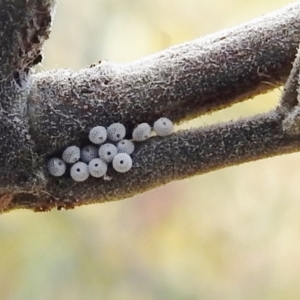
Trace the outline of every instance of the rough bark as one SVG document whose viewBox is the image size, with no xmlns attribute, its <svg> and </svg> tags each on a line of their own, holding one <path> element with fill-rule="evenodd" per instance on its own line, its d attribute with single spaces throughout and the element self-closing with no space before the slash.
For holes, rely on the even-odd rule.
<svg viewBox="0 0 300 300">
<path fill-rule="evenodd" d="M 296 128 L 292 135 L 288 128 L 290 113 L 297 105 L 296 93 L 288 84 L 285 93 L 292 93 L 283 97 L 279 108 L 266 114 L 200 129 L 179 132 L 165 138 L 154 137 L 139 145 L 133 156 L 133 168 L 129 173 L 121 174 L 108 170 L 112 180 L 108 181 L 91 178 L 82 183 L 76 183 L 67 176 L 57 179 L 49 176 L 45 167 L 47 159 L 54 155 L 59 155 L 66 146 L 73 144 L 81 146 L 87 143 L 88 130 L 96 125 L 106 125 L 118 121 L 126 125 L 129 133 L 137 123 L 152 122 L 162 115 L 178 122 L 228 106 L 279 86 L 285 82 L 290 72 L 300 40 L 300 3 L 295 3 L 279 11 L 262 17 L 244 25 L 164 50 L 160 53 L 129 64 L 121 65 L 105 62 L 74 72 L 70 70 L 57 70 L 31 75 L 30 68 L 40 61 L 43 42 L 49 35 L 55 1 L 40 0 L 22 1 L 7 1 L 0 2 L 0 30 L 0 47 L 2 52 L 0 72 L 1 76 L 0 147 L 0 210 L 5 211 L 21 208 L 43 211 L 56 207 L 70 208 L 78 205 L 123 199 L 171 181 L 254 160 L 300 150 L 299 133 Z M 296 62 L 289 81 L 298 82 L 299 71 Z"/>
</svg>

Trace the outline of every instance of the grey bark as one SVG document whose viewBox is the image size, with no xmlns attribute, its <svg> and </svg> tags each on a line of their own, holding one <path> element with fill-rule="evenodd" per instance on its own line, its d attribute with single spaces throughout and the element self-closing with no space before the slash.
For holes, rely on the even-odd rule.
<svg viewBox="0 0 300 300">
<path fill-rule="evenodd" d="M 55 1 L 44 0 L 12 1 L 0 2 L 0 23 L 1 73 L 0 150 L 0 210 L 4 212 L 20 208 L 42 211 L 58 208 L 71 208 L 79 205 L 124 199 L 168 182 L 246 162 L 300 150 L 299 133 L 297 129 L 297 87 L 299 70 L 297 62 L 291 70 L 300 40 L 300 4 L 296 3 L 244 25 L 167 49 L 159 53 L 133 63 L 121 65 L 105 62 L 74 72 L 70 70 L 57 70 L 35 74 L 31 74 L 31 67 L 40 62 L 43 42 L 49 36 Z M 279 107 L 269 113 L 205 128 L 183 131 L 164 138 L 155 137 L 139 145 L 133 156 L 133 169 L 125 174 L 118 174 L 112 170 L 108 171 L 113 180 L 107 181 L 91 178 L 82 183 L 76 183 L 67 176 L 58 179 L 50 176 L 45 168 L 48 157 L 60 154 L 65 147 L 71 144 L 81 146 L 87 143 L 88 132 L 95 125 L 108 125 L 114 122 L 122 122 L 130 132 L 136 124 L 143 122 L 153 123 L 158 117 L 165 116 L 177 122 L 229 106 L 279 86 L 285 82 L 291 72 L 291 74 Z"/>
</svg>

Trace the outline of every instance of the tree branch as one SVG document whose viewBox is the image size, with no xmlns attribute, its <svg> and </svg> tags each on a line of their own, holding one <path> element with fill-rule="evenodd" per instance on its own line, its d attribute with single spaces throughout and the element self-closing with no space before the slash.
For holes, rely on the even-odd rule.
<svg viewBox="0 0 300 300">
<path fill-rule="evenodd" d="M 241 120 L 198 129 L 181 131 L 164 138 L 155 137 L 140 145 L 133 155 L 133 168 L 126 174 L 118 173 L 110 169 L 108 175 L 112 176 L 113 180 L 108 181 L 91 178 L 81 183 L 76 183 L 70 178 L 59 179 L 48 177 L 48 184 L 42 192 L 45 196 L 34 202 L 31 197 L 17 196 L 10 204 L 15 208 L 31 208 L 37 210 L 46 210 L 55 206 L 68 208 L 79 205 L 123 199 L 172 181 L 181 179 L 226 167 L 277 155 L 298 151 L 300 147 L 300 135 L 293 137 L 286 136 L 282 127 L 283 117 L 275 111 L 265 114 Z"/>
<path fill-rule="evenodd" d="M 13 194 L 24 189 L 28 189 L 28 183 L 35 181 L 36 176 L 33 171 L 41 166 L 36 166 L 33 158 L 37 155 L 34 152 L 34 143 L 29 134 L 29 126 L 27 112 L 27 101 L 32 85 L 32 80 L 30 72 L 30 68 L 40 62 L 42 57 L 41 53 L 44 41 L 48 38 L 52 20 L 55 2 L 54 0 L 4 0 L 0 2 L 0 115 L 0 198 L 0 209 L 4 207 Z"/>
<path fill-rule="evenodd" d="M 116 121 L 124 123 L 129 131 L 139 122 L 152 122 L 163 114 L 178 122 L 236 103 L 280 85 L 287 79 L 300 39 L 300 3 L 295 3 L 277 12 L 265 16 L 247 24 L 198 40 L 168 49 L 160 53 L 130 64 L 120 65 L 104 62 L 77 72 L 63 70 L 41 73 L 25 79 L 19 87 L 10 80 L 10 89 L 19 91 L 19 98 L 26 103 L 26 110 L 16 109 L 2 114 L 0 121 L 0 132 L 5 145 L 0 146 L 0 162 L 3 166 L 0 172 L 1 211 L 8 211 L 19 208 L 25 208 L 42 211 L 57 207 L 71 208 L 78 205 L 122 199 L 171 181 L 262 158 L 298 151 L 300 146 L 298 133 L 291 134 L 282 126 L 288 116 L 279 109 L 259 116 L 198 129 L 179 132 L 165 138 L 156 137 L 140 144 L 133 156 L 133 168 L 127 174 L 118 174 L 110 169 L 111 182 L 89 178 L 86 182 L 76 183 L 67 176 L 58 179 L 49 176 L 45 167 L 48 156 L 61 153 L 64 147 L 72 143 L 83 145 L 87 142 L 87 134 L 90 128 L 96 125 L 107 125 Z M 21 93 L 29 85 L 30 97 Z M 10 130 L 6 133 L 7 123 Z"/>
<path fill-rule="evenodd" d="M 86 136 L 90 128 L 98 124 L 108 125 L 119 120 L 131 130 L 136 124 L 143 122 L 151 123 L 161 116 L 167 116 L 175 122 L 181 121 L 225 107 L 267 91 L 283 84 L 287 78 L 292 66 L 300 40 L 300 3 L 298 2 L 274 13 L 269 14 L 244 25 L 178 46 L 172 47 L 157 54 L 133 63 L 118 65 L 108 62 L 103 62 L 98 65 L 75 72 L 68 70 L 59 70 L 37 74 L 34 78 L 34 85 L 28 101 L 32 135 L 39 148 L 40 153 L 45 154 L 63 147 Z"/>
</svg>

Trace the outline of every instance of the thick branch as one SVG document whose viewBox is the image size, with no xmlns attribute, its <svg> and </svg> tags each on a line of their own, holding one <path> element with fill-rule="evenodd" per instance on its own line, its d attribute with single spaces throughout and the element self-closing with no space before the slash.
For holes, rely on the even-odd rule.
<svg viewBox="0 0 300 300">
<path fill-rule="evenodd" d="M 34 78 L 35 82 L 28 102 L 32 136 L 38 146 L 40 153 L 45 154 L 63 147 L 72 142 L 82 140 L 90 128 L 98 124 L 107 125 L 116 121 L 124 122 L 130 130 L 136 123 L 151 122 L 161 116 L 167 116 L 176 122 L 225 107 L 271 89 L 284 83 L 290 71 L 300 40 L 300 3 L 298 2 L 279 11 L 262 17 L 242 26 L 171 48 L 136 62 L 124 65 L 118 65 L 107 62 L 76 72 L 61 70 L 37 74 Z"/>
<path fill-rule="evenodd" d="M 31 89 L 32 81 L 29 73 L 31 67 L 41 61 L 41 52 L 44 41 L 48 38 L 54 8 L 55 0 L 1 0 L 0 5 L 0 115 L 0 196 L 8 192 L 15 192 L 28 186 L 28 182 L 35 181 L 34 169 L 38 168 L 35 163 L 35 154 L 33 149 L 34 143 L 30 137 L 28 119 L 26 116 L 27 112 L 27 101 L 28 95 Z M 0 199 L 10 199 L 4 196 Z"/>
</svg>

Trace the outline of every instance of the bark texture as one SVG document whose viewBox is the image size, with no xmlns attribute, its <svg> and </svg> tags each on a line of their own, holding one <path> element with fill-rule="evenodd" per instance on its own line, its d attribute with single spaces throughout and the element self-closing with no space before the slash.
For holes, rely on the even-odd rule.
<svg viewBox="0 0 300 300">
<path fill-rule="evenodd" d="M 124 199 L 171 181 L 262 158 L 298 151 L 300 146 L 298 129 L 288 131 L 289 124 L 295 124 L 297 118 L 291 117 L 291 112 L 296 110 L 299 67 L 296 62 L 291 73 L 292 66 L 300 40 L 300 6 L 299 2 L 240 26 L 180 45 L 175 46 L 136 62 L 120 65 L 105 61 L 79 71 L 61 70 L 32 74 L 30 69 L 42 60 L 42 44 L 49 37 L 55 1 L 45 0 L 8 0 L 0 2 L 0 47 L 2 51 L 0 73 L 1 78 L 0 87 L 0 210 L 4 212 L 20 208 L 42 211 L 58 208 L 71 208 L 79 205 Z M 74 183 L 68 174 L 61 178 L 50 177 L 46 169 L 46 160 L 55 155 L 60 155 L 65 147 L 72 144 L 82 146 L 86 144 L 89 130 L 96 125 L 107 126 L 114 122 L 122 122 L 130 133 L 136 124 L 144 122 L 152 123 L 161 116 L 166 116 L 176 122 L 181 122 L 196 116 L 226 107 L 282 85 L 292 72 L 283 96 L 279 108 L 263 115 L 198 129 L 178 132 L 166 138 L 155 137 L 139 145 L 133 156 L 133 169 L 125 174 L 118 174 L 110 169 L 109 174 L 113 179 L 108 181 L 91 178 L 82 183 Z"/>
</svg>

